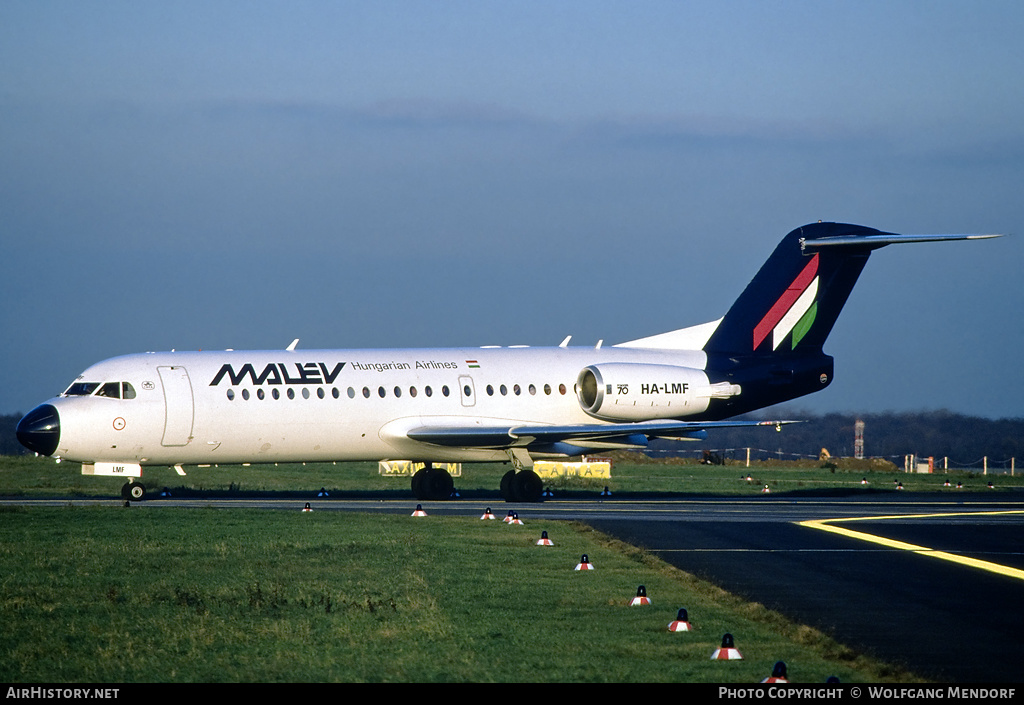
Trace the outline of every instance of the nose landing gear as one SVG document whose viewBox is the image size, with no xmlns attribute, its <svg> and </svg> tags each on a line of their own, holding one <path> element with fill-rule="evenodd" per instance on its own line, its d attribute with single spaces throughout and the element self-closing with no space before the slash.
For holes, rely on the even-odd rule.
<svg viewBox="0 0 1024 705">
<path fill-rule="evenodd" d="M 124 484 L 121 489 L 121 495 L 123 499 L 136 501 L 144 499 L 146 494 L 145 486 L 140 483 L 130 481 Z"/>
</svg>

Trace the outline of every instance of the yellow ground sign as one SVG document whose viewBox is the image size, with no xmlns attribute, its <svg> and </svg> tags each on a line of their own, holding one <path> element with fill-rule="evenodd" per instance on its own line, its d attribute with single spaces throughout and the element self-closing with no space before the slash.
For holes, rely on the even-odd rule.
<svg viewBox="0 0 1024 705">
<path fill-rule="evenodd" d="M 581 462 L 539 461 L 535 462 L 533 470 L 542 478 L 567 477 L 600 478 L 605 479 L 611 478 L 611 461 L 606 459 L 589 459 Z"/>
<path fill-rule="evenodd" d="M 425 467 L 425 463 L 405 460 L 393 460 L 391 461 L 379 461 L 379 474 L 386 476 L 412 476 L 417 471 Z M 461 463 L 434 463 L 434 468 L 444 469 L 453 477 L 461 477 Z"/>
</svg>

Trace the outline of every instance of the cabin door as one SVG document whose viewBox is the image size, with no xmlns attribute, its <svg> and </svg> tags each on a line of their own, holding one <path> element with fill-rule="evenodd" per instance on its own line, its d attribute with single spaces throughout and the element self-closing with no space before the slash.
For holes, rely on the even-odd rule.
<svg viewBox="0 0 1024 705">
<path fill-rule="evenodd" d="M 159 366 L 158 369 L 164 393 L 165 409 L 165 424 L 162 445 L 171 447 L 184 446 L 191 443 L 194 417 L 194 404 L 192 388 L 187 370 L 181 366 Z"/>
</svg>

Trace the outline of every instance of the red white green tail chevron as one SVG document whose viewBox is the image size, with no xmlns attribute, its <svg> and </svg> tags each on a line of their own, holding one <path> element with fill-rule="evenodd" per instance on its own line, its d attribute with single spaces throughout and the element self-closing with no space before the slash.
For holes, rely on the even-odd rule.
<svg viewBox="0 0 1024 705">
<path fill-rule="evenodd" d="M 814 323 L 817 312 L 817 297 L 819 282 L 818 271 L 819 255 L 815 254 L 800 273 L 787 288 L 767 313 L 755 327 L 753 333 L 753 350 L 757 350 L 765 339 L 771 337 L 771 350 L 777 350 L 789 334 L 792 333 L 791 349 L 795 349 Z"/>
<path fill-rule="evenodd" d="M 784 238 L 720 323 L 704 348 L 708 353 L 721 353 L 731 356 L 741 355 L 770 356 L 819 352 L 872 250 L 881 245 L 872 240 L 872 236 L 888 235 L 877 230 L 861 226 L 830 223 L 818 223 L 796 229 Z M 843 247 L 817 247 L 810 244 L 844 237 Z"/>
<path fill-rule="evenodd" d="M 991 238 L 999 235 L 951 234 L 925 235 L 899 235 L 857 225 L 834 223 L 814 223 L 794 230 L 784 238 L 717 327 L 703 348 L 708 353 L 736 360 L 741 356 L 801 355 L 819 353 L 872 251 L 891 244 Z"/>
</svg>

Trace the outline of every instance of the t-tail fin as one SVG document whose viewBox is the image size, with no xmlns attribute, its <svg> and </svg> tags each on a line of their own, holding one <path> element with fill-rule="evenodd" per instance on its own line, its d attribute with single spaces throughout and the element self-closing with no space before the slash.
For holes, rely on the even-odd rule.
<svg viewBox="0 0 1024 705">
<path fill-rule="evenodd" d="M 999 235 L 899 235 L 857 225 L 833 223 L 815 223 L 796 229 L 786 236 L 736 301 L 704 346 L 705 352 L 736 357 L 820 353 L 823 345 L 872 251 L 884 246 L 897 243 L 988 238 Z"/>
</svg>

